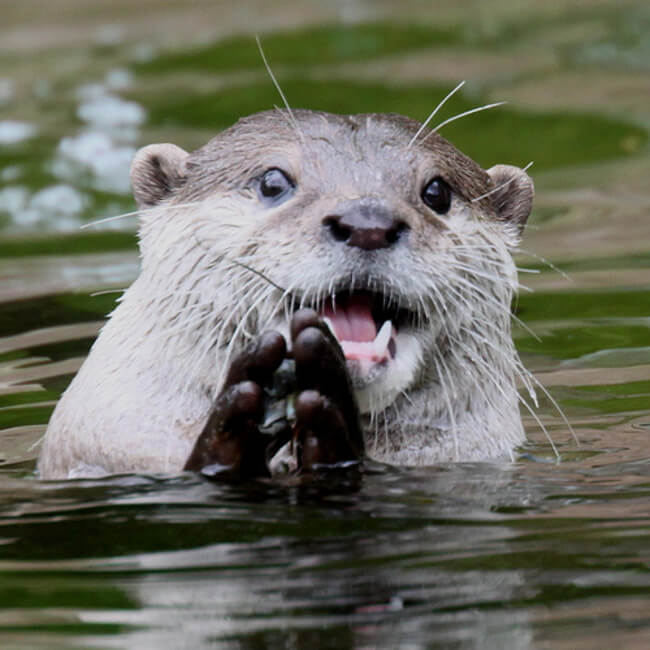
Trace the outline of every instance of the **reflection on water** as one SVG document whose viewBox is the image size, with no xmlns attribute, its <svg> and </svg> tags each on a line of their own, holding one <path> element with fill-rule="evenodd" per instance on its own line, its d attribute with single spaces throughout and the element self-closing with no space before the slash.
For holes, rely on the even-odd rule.
<svg viewBox="0 0 650 650">
<path fill-rule="evenodd" d="M 118 9 L 98 26 L 75 0 L 67 0 L 87 27 L 89 45 L 70 51 L 57 26 L 38 32 L 54 49 L 48 57 L 16 56 L 0 78 L 0 437 L 0 641 L 1 647 L 258 648 L 425 648 L 645 648 L 650 637 L 648 554 L 650 450 L 650 286 L 647 97 L 648 8 L 633 2 L 603 2 L 588 11 L 526 2 L 515 17 L 505 3 L 486 10 L 477 2 L 472 12 L 405 2 L 399 16 L 417 30 L 393 21 L 391 3 L 357 3 L 350 8 L 276 6 L 272 16 L 254 2 L 261 27 L 282 28 L 262 39 L 292 104 L 346 111 L 395 110 L 423 119 L 461 76 L 469 79 L 464 92 L 447 107 L 445 117 L 487 101 L 511 99 L 509 108 L 457 123 L 444 133 L 487 166 L 501 161 L 522 165 L 533 159 L 538 198 L 520 262 L 523 283 L 534 289 L 517 300 L 517 315 L 534 331 L 515 331 L 521 356 L 551 393 L 540 396 L 538 414 L 562 457 L 558 463 L 538 422 L 525 416 L 529 440 L 515 464 L 460 464 L 413 470 L 370 465 L 361 476 L 330 477 L 299 488 L 279 484 L 216 485 L 195 477 L 122 476 L 100 481 L 41 483 L 32 474 L 40 440 L 52 408 L 89 350 L 105 315 L 138 271 L 132 219 L 106 223 L 99 232 L 43 237 L 43 230 L 62 232 L 99 217 L 129 211 L 128 162 L 137 145 L 168 140 L 192 149 L 239 115 L 278 103 L 250 37 L 215 41 L 205 31 L 199 44 L 193 37 L 212 8 L 169 4 L 153 13 L 133 6 L 128 27 Z M 250 14 L 234 12 L 214 22 L 238 33 L 250 23 Z M 168 34 L 171 23 L 180 37 L 173 51 L 152 34 Z M 341 14 L 380 22 L 332 27 Z M 43 17 L 34 15 L 21 33 L 29 39 Z M 575 430 L 577 445 L 553 402 L 558 402 Z M 7 21 L 24 20 L 7 8 Z M 547 265 L 554 261 L 569 277 Z"/>
<path fill-rule="evenodd" d="M 487 647 L 527 648 L 534 642 L 553 639 L 560 629 L 567 647 L 577 640 L 595 643 L 604 632 L 611 638 L 633 638 L 635 629 L 648 624 L 648 612 L 634 605 L 647 587 L 647 578 L 641 571 L 648 559 L 639 545 L 648 524 L 647 512 L 638 505 L 647 498 L 647 472 L 629 457 L 629 448 L 608 466 L 585 459 L 562 466 L 523 463 L 515 466 L 465 465 L 413 471 L 379 468 L 357 485 L 329 483 L 300 489 L 255 485 L 235 487 L 212 485 L 191 477 L 161 480 L 138 477 L 66 484 L 34 484 L 7 475 L 2 496 L 3 558 L 0 563 L 5 605 L 12 603 L 27 625 L 45 624 L 60 636 L 81 637 L 105 647 L 210 647 L 218 639 L 217 647 L 249 647 L 295 639 L 297 647 L 308 647 L 325 626 L 329 635 L 324 647 L 400 647 L 425 647 L 433 640 L 473 648 L 477 638 L 485 639 Z M 607 597 L 611 620 L 593 626 L 591 613 Z M 628 619 L 612 615 L 612 610 L 631 611 Z M 11 625 L 5 620 L 2 631 L 11 633 Z M 628 477 L 623 486 L 618 481 L 621 473 Z"/>
</svg>

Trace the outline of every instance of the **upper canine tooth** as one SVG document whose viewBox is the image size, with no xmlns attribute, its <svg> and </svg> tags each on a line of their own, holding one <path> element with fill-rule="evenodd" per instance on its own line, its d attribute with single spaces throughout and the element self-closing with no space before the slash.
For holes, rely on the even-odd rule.
<svg viewBox="0 0 650 650">
<path fill-rule="evenodd" d="M 374 350 L 378 353 L 383 353 L 387 347 L 392 333 L 392 321 L 388 320 L 384 322 L 376 336 L 376 337 L 373 343 Z"/>
</svg>

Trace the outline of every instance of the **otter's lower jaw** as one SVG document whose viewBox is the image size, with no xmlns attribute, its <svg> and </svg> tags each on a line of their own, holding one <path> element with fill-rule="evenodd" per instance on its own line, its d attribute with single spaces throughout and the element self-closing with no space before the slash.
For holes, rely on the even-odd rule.
<svg viewBox="0 0 650 650">
<path fill-rule="evenodd" d="M 368 414 L 376 413 L 383 410 L 392 404 L 399 394 L 405 391 L 413 384 L 422 360 L 422 346 L 414 334 L 407 330 L 398 332 L 395 337 L 396 355 L 373 365 L 361 364 L 355 360 L 347 359 L 347 365 L 355 392 L 361 413 Z"/>
</svg>

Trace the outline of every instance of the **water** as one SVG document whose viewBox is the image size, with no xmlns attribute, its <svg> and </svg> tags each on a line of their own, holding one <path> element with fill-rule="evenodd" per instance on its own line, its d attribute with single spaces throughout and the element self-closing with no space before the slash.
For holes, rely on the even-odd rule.
<svg viewBox="0 0 650 650">
<path fill-rule="evenodd" d="M 387 3 L 341 3 L 330 8 L 287 3 L 270 12 L 257 4 L 224 16 L 210 5 L 131 8 L 127 19 L 117 3 L 109 14 L 88 12 L 71 0 L 60 16 L 6 9 L 10 32 L 0 42 L 0 302 L 0 645 L 4 648 L 427 648 L 646 648 L 650 641 L 649 516 L 650 470 L 650 233 L 648 65 L 650 10 L 642 3 L 601 2 L 579 10 L 570 3 L 521 3 L 514 15 L 508 3 L 441 9 L 405 2 L 399 17 L 418 29 L 403 29 Z M 216 43 L 215 38 L 259 26 L 270 59 L 292 104 L 348 112 L 395 110 L 422 119 L 460 79 L 469 81 L 440 119 L 482 103 L 507 99 L 509 106 L 449 125 L 444 134 L 484 165 L 535 161 L 536 203 L 519 260 L 525 285 L 515 310 L 528 329 L 517 327 L 514 334 L 523 359 L 571 421 L 579 446 L 548 396 L 541 394 L 537 414 L 558 448 L 559 463 L 536 420 L 524 413 L 529 440 L 515 464 L 459 464 L 412 470 L 369 465 L 363 475 L 343 475 L 305 485 L 217 485 L 195 477 L 126 476 L 97 481 L 42 483 L 33 476 L 38 443 L 57 399 L 83 360 L 104 318 L 139 267 L 131 217 L 80 232 L 80 224 L 133 209 L 125 173 L 132 152 L 145 143 L 170 141 L 193 149 L 240 115 L 279 103 L 250 37 Z M 175 50 L 165 41 L 173 31 Z"/>
</svg>

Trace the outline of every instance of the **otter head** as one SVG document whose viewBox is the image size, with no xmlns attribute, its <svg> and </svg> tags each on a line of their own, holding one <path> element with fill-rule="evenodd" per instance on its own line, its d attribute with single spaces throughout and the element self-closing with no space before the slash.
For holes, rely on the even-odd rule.
<svg viewBox="0 0 650 650">
<path fill-rule="evenodd" d="M 480 331 L 489 346 L 492 330 L 509 335 L 509 308 L 517 276 L 509 251 L 516 245 L 532 206 L 533 183 L 523 170 L 501 164 L 486 171 L 435 132 L 426 131 L 413 140 L 421 124 L 398 115 L 375 114 L 344 116 L 301 110 L 273 111 L 247 116 L 191 155 L 172 145 L 153 145 L 138 152 L 132 167 L 133 192 L 140 207 L 149 208 L 142 220 L 143 272 L 169 263 L 185 269 L 182 280 L 159 282 L 160 291 L 186 291 L 202 309 L 195 341 L 207 336 L 204 345 L 223 350 L 243 345 L 251 332 L 272 328 L 286 332 L 290 314 L 300 306 L 312 306 L 322 314 L 341 343 L 363 412 L 378 412 L 414 385 L 445 380 L 435 369 L 468 328 Z"/>
</svg>

